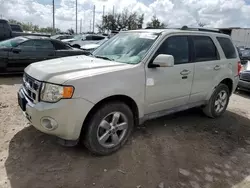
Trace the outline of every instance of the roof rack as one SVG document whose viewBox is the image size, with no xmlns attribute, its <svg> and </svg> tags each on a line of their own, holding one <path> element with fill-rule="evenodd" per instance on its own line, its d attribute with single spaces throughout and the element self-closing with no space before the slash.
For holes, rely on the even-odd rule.
<svg viewBox="0 0 250 188">
<path fill-rule="evenodd" d="M 185 30 L 198 31 L 211 32 L 220 33 L 222 32 L 218 29 L 214 29 L 201 27 L 194 28 L 190 28 L 186 26 L 183 26 L 181 29 L 181 30 Z"/>
</svg>

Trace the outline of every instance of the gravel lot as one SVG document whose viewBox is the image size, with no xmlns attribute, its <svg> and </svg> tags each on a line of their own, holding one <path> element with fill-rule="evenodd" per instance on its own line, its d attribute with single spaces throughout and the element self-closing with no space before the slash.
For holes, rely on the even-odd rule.
<svg viewBox="0 0 250 188">
<path fill-rule="evenodd" d="M 16 94 L 21 82 L 21 77 L 0 77 L 0 84 L 0 188 L 35 188 L 76 187 L 89 188 L 93 187 L 100 188 L 154 188 L 158 187 L 173 188 L 185 187 L 190 188 L 222 188 L 226 187 L 235 188 L 250 188 L 250 93 L 240 92 L 232 96 L 228 109 L 224 116 L 216 120 L 207 118 L 197 109 L 190 110 L 147 122 L 142 126 L 136 128 L 132 137 L 123 149 L 110 156 L 104 157 L 97 157 L 89 154 L 87 150 L 81 147 L 65 148 L 57 144 L 55 138 L 41 133 L 28 124 L 16 103 Z"/>
</svg>

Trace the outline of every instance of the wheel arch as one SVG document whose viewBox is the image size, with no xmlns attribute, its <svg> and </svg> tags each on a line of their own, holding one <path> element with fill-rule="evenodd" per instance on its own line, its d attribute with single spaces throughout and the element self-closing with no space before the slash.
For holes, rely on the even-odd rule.
<svg viewBox="0 0 250 188">
<path fill-rule="evenodd" d="M 227 85 L 229 89 L 230 95 L 232 94 L 233 88 L 233 80 L 230 78 L 227 78 L 223 79 L 220 83 Z"/>
<path fill-rule="evenodd" d="M 117 101 L 125 103 L 131 110 L 134 116 L 135 124 L 136 126 L 139 122 L 139 109 L 136 103 L 131 97 L 124 95 L 114 95 L 105 98 L 101 100 L 93 106 L 91 110 L 88 113 L 83 123 L 82 128 L 82 133 L 85 132 L 86 128 L 86 126 L 93 116 L 96 111 L 103 105 L 107 103 Z"/>
</svg>

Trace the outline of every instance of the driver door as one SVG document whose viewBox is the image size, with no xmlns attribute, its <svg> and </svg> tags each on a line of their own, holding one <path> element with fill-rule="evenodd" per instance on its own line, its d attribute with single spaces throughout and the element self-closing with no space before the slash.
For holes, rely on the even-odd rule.
<svg viewBox="0 0 250 188">
<path fill-rule="evenodd" d="M 160 46 L 154 55 L 150 63 L 152 63 L 155 57 L 160 54 L 166 54 L 174 56 L 174 67 L 164 67 L 150 68 L 146 67 L 146 94 L 145 92 L 146 107 L 145 114 L 149 114 L 155 112 L 160 112 L 160 111 L 173 109 L 173 113 L 176 108 L 187 105 L 189 101 L 194 74 L 194 65 L 191 61 L 189 44 L 189 40 L 188 36 L 181 36 L 175 35 L 167 38 Z"/>
<path fill-rule="evenodd" d="M 33 62 L 36 61 L 37 57 L 36 50 L 34 44 L 34 40 L 29 40 L 20 44 L 16 47 L 12 49 L 9 53 L 8 63 L 7 67 L 7 71 L 12 72 L 22 72 L 25 68 L 26 67 Z"/>
</svg>

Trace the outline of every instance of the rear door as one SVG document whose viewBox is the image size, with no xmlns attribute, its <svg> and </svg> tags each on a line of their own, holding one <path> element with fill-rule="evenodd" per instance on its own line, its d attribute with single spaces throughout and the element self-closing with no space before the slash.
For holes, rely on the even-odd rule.
<svg viewBox="0 0 250 188">
<path fill-rule="evenodd" d="M 34 40 L 34 44 L 37 56 L 36 62 L 37 61 L 41 61 L 50 59 L 55 58 L 55 49 L 53 45 L 50 40 L 46 39 L 36 39 L 38 40 Z"/>
<path fill-rule="evenodd" d="M 193 45 L 193 60 L 195 67 L 195 71 L 192 89 L 190 99 L 190 103 L 205 101 L 207 97 L 207 95 L 213 88 L 214 82 L 217 77 L 221 72 L 223 67 L 225 67 L 221 63 L 220 58 L 216 44 L 215 46 L 216 41 L 215 39 L 210 37 L 211 36 L 205 36 L 201 35 L 203 36 L 191 36 L 192 41 Z"/>
</svg>

